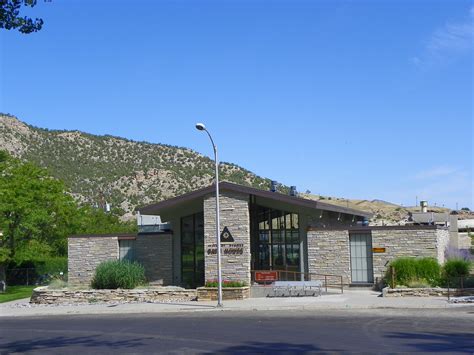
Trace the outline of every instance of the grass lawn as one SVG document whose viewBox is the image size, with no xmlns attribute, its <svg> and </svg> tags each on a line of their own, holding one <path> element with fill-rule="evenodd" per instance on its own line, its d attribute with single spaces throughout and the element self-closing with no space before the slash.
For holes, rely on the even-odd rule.
<svg viewBox="0 0 474 355">
<path fill-rule="evenodd" d="M 0 303 L 8 302 L 11 301 L 24 298 L 31 297 L 32 293 L 32 291 L 36 286 L 7 286 L 7 291 L 4 293 L 0 293 Z"/>
</svg>

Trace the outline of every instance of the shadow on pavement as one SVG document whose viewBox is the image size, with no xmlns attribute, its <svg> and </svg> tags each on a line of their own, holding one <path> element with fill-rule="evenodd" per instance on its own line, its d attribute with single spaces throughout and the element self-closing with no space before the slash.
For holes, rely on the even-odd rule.
<svg viewBox="0 0 474 355">
<path fill-rule="evenodd" d="M 322 349 L 311 344 L 296 344 L 280 342 L 279 343 L 261 342 L 248 342 L 240 345 L 236 345 L 216 350 L 206 354 L 225 353 L 292 353 L 312 353 L 318 351 L 341 351 L 336 349 Z"/>
<path fill-rule="evenodd" d="M 45 351 L 53 349 L 64 348 L 75 346 L 90 348 L 103 348 L 108 350 L 122 348 L 134 348 L 138 346 L 143 345 L 142 341 L 153 338 L 141 338 L 125 340 L 111 341 L 100 339 L 100 335 L 92 335 L 94 336 L 68 337 L 62 336 L 40 339 L 33 339 L 13 341 L 1 344 L 0 345 L 0 353 L 11 353 L 37 351 Z"/>
<path fill-rule="evenodd" d="M 386 336 L 389 338 L 405 340 L 412 340 L 415 342 L 406 342 L 404 345 L 413 347 L 416 351 L 431 352 L 450 352 L 454 351 L 461 352 L 465 352 L 471 354 L 474 352 L 474 333 L 455 333 L 457 334 L 449 333 L 417 333 L 399 332 L 397 333 L 392 333 Z"/>
</svg>

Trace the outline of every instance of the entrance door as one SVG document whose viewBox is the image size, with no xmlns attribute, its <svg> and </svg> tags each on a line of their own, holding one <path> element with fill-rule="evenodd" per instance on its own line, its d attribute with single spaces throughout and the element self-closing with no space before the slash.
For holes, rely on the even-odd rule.
<svg viewBox="0 0 474 355">
<path fill-rule="evenodd" d="M 182 283 L 185 288 L 193 288 L 204 285 L 204 229 L 203 212 L 181 218 L 181 259 Z"/>
<path fill-rule="evenodd" d="M 252 220 L 253 270 L 276 270 L 280 271 L 280 279 L 296 280 L 300 277 L 299 273 L 300 269 L 300 243 L 298 214 L 269 208 L 260 206 L 255 206 L 255 210 L 251 211 L 253 215 Z"/>
<path fill-rule="evenodd" d="M 370 233 L 351 233 L 350 237 L 351 267 L 352 283 L 373 283 L 373 273 L 372 250 L 372 238 Z"/>
</svg>

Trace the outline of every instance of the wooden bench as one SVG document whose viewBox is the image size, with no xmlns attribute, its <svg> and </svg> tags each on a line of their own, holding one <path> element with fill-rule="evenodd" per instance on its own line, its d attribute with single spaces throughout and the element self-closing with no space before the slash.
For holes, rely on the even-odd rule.
<svg viewBox="0 0 474 355">
<path fill-rule="evenodd" d="M 276 297 L 281 292 L 281 296 L 285 296 L 285 291 L 289 297 L 296 296 L 306 296 L 309 294 L 313 296 L 321 296 L 322 290 L 321 292 L 322 282 L 320 281 L 275 281 L 273 284 L 273 297 Z"/>
</svg>

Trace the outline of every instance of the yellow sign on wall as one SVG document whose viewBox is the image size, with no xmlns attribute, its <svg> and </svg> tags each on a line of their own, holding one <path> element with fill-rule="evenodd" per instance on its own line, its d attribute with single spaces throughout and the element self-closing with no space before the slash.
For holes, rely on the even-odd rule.
<svg viewBox="0 0 474 355">
<path fill-rule="evenodd" d="M 384 253 L 386 252 L 386 248 L 378 247 L 379 248 L 374 248 L 372 249 L 373 253 Z"/>
</svg>

